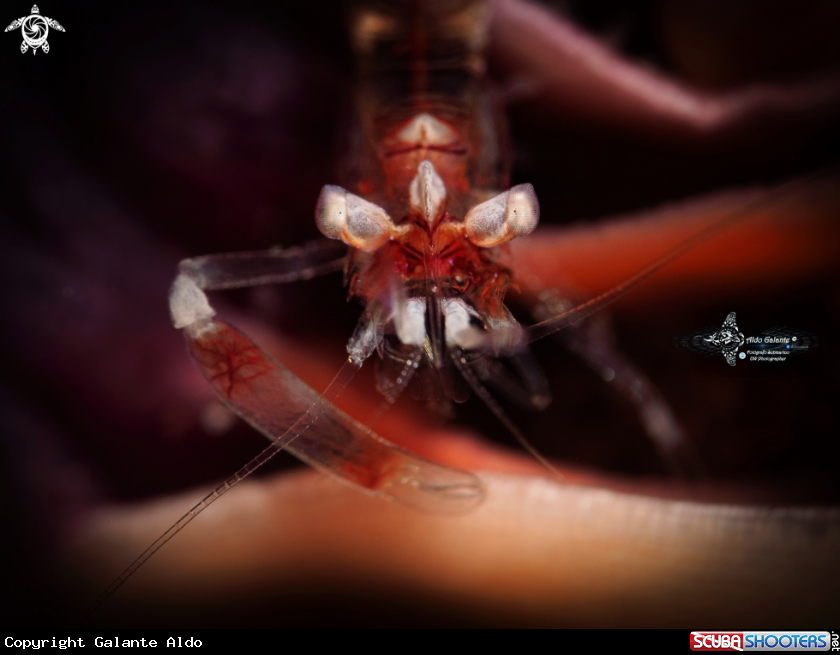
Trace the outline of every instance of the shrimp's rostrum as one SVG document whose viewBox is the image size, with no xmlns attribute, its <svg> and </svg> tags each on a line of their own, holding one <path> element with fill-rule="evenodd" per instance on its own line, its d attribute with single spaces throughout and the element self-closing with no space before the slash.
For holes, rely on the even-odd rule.
<svg viewBox="0 0 840 655">
<path fill-rule="evenodd" d="M 358 3 L 343 18 L 312 6 L 296 14 L 254 8 L 264 25 L 233 8 L 186 12 L 177 46 L 152 52 L 135 34 L 113 58 L 114 84 L 74 84 L 79 109 L 54 122 L 73 126 L 89 107 L 118 109 L 94 128 L 110 138 L 86 138 L 88 160 L 36 122 L 24 104 L 8 138 L 9 164 L 27 184 L 2 190 L 3 212 L 32 222 L 0 239 L 8 316 L 3 355 L 14 375 L 0 397 L 5 435 L 17 436 L 14 494 L 60 547 L 59 583 L 71 585 L 73 614 L 154 541 L 110 587 L 93 620 L 115 624 L 396 622 L 597 625 L 723 624 L 737 611 L 757 625 L 823 620 L 837 609 L 838 488 L 827 463 L 835 457 L 828 374 L 840 359 L 828 336 L 836 325 L 839 193 L 836 170 L 812 174 L 835 158 L 840 85 L 829 61 L 777 82 L 714 89 L 716 59 L 674 40 L 656 62 L 679 62 L 707 92 L 621 57 L 553 10 L 525 0 Z M 744 331 L 772 322 L 809 330 L 823 339 L 819 351 L 776 370 L 697 361 L 669 345 L 678 334 L 720 321 L 734 310 Z M 283 449 L 328 475 L 305 469 L 242 480 Z M 349 109 L 347 155 L 330 171 L 333 111 Z M 357 62 L 351 102 L 339 101 L 342 78 L 310 53 L 345 72 L 344 31 Z M 265 447 L 245 422 L 269 438 L 266 449 L 208 496 L 206 487 Z M 572 217 L 629 211 L 623 218 L 563 226 Z M 572 352 L 536 340 L 551 333 Z M 511 148 L 503 114 L 513 109 Z M 37 533 L 23 521 L 17 536 Z M 665 209 L 639 209 L 666 200 Z"/>
</svg>

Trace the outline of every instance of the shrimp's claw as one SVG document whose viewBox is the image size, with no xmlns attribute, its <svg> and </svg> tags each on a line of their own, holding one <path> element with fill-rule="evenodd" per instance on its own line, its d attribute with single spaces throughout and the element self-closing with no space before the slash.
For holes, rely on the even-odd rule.
<svg viewBox="0 0 840 655">
<path fill-rule="evenodd" d="M 388 442 L 334 406 L 331 402 L 349 382 L 358 367 L 349 361 L 324 394 L 319 394 L 258 346 L 246 335 L 224 322 L 206 319 L 199 329 L 186 329 L 185 334 L 191 355 L 202 373 L 227 406 L 272 441 L 277 450 L 284 448 L 324 473 L 373 495 L 427 511 L 445 513 L 465 512 L 480 504 L 484 496 L 484 486 L 474 474 L 434 463 L 414 455 Z"/>
<path fill-rule="evenodd" d="M 485 487 L 480 478 L 472 473 L 444 466 L 402 451 L 400 454 L 398 467 L 387 475 L 387 482 L 381 489 L 382 495 L 389 499 L 404 505 L 427 512 L 456 514 L 469 512 L 483 502 L 485 495 Z"/>
<path fill-rule="evenodd" d="M 205 289 L 245 286 L 269 281 L 280 282 L 303 277 L 301 270 L 316 273 L 336 269 L 335 263 L 343 263 L 344 250 L 327 244 L 279 253 L 217 255 L 184 261 L 170 295 L 170 307 L 174 325 L 183 329 L 193 361 L 226 405 L 273 442 L 266 453 L 242 470 L 246 476 L 283 447 L 321 471 L 368 493 L 427 511 L 446 513 L 465 512 L 478 505 L 484 499 L 484 487 L 479 478 L 471 473 L 437 464 L 414 455 L 388 442 L 337 408 L 332 402 L 350 381 L 364 360 L 350 359 L 322 395 L 315 391 L 236 328 L 217 320 L 205 294 Z M 234 485 L 243 476 L 236 475 Z"/>
</svg>

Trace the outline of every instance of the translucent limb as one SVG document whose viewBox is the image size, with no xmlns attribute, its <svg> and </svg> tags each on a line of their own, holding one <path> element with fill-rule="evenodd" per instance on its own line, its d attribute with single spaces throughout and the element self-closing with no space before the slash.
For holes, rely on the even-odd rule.
<svg viewBox="0 0 840 655">
<path fill-rule="evenodd" d="M 288 249 L 219 254 L 186 259 L 179 264 L 179 272 L 192 279 L 201 290 L 213 290 L 237 288 L 275 283 L 284 283 L 307 279 L 342 269 L 347 246 L 339 242 L 324 239 Z"/>
<path fill-rule="evenodd" d="M 184 260 L 170 294 L 170 310 L 175 326 L 183 329 L 192 358 L 226 406 L 271 440 L 271 445 L 188 511 L 137 558 L 95 601 L 87 615 L 96 610 L 136 571 L 167 542 L 213 502 L 285 448 L 320 471 L 372 495 L 426 511 L 441 513 L 463 513 L 483 502 L 484 486 L 476 475 L 427 461 L 387 442 L 331 404 L 352 379 L 362 362 L 349 359 L 323 394 L 317 393 L 233 326 L 212 319 L 215 312 L 209 303 L 203 289 L 233 288 L 265 283 L 308 279 L 320 273 L 338 269 L 343 262 L 346 246 L 318 242 L 296 249 L 258 253 L 235 253 Z M 416 358 L 412 358 L 406 377 L 416 368 Z"/>
<path fill-rule="evenodd" d="M 276 440 L 258 455 L 203 498 L 189 510 L 159 537 L 118 576 L 100 595 L 88 609 L 86 617 L 90 616 L 104 603 L 150 558 L 163 546 L 211 504 L 234 486 L 253 473 L 272 458 L 287 444 L 305 430 L 320 415 L 319 407 L 314 407 L 299 420 L 281 438 Z M 349 382 L 358 368 L 346 364 L 340 371 L 320 400 L 320 404 L 329 405 L 329 399 L 334 399 Z"/>
<path fill-rule="evenodd" d="M 230 288 L 252 284 L 309 278 L 322 270 L 336 270 L 335 247 L 330 242 L 279 253 L 237 254 L 206 257 L 184 261 L 170 295 L 171 312 L 176 326 L 184 328 L 190 352 L 202 373 L 229 407 L 280 447 L 285 447 L 302 459 L 324 472 L 373 494 L 434 511 L 463 511 L 476 505 L 483 498 L 483 486 L 474 475 L 422 460 L 388 443 L 336 408 L 330 402 L 346 383 L 329 387 L 333 396 L 325 397 L 313 390 L 239 331 L 223 322 L 211 320 L 214 312 L 202 290 L 213 288 Z M 356 368 L 362 361 L 351 360 Z"/>
<path fill-rule="evenodd" d="M 641 424 L 649 438 L 654 442 L 663 461 L 672 473 L 685 478 L 696 477 L 701 466 L 685 431 L 676 419 L 667 402 L 653 383 L 612 345 L 609 331 L 594 329 L 592 325 L 574 324 L 553 335 L 578 355 L 606 381 L 633 404 Z M 557 292 L 551 291 L 542 294 L 541 301 L 533 311 L 537 319 L 561 313 L 568 304 Z"/>
<path fill-rule="evenodd" d="M 530 443 L 507 415 L 495 399 L 484 386 L 472 370 L 466 356 L 465 352 L 459 348 L 451 350 L 451 358 L 456 367 L 473 390 L 497 418 L 531 456 L 535 459 L 551 474 L 562 483 L 568 482 L 566 477 L 562 474 Z"/>
<path fill-rule="evenodd" d="M 528 350 L 524 350 L 511 356 L 508 360 L 517 375 L 513 375 L 499 360 L 488 360 L 487 371 L 478 377 L 503 393 L 512 401 L 525 408 L 538 411 L 546 408 L 551 403 L 551 395 L 545 375 Z"/>
<path fill-rule="evenodd" d="M 228 407 L 273 441 L 275 449 L 285 448 L 317 469 L 373 495 L 434 512 L 464 512 L 477 505 L 483 499 L 483 487 L 476 475 L 439 465 L 411 454 L 387 442 L 333 406 L 330 402 L 350 379 L 331 386 L 326 396 L 314 391 L 235 328 L 219 321 L 205 320 L 191 325 L 185 331 L 190 351 L 200 370 Z M 351 370 L 358 368 L 349 362 L 344 368 Z"/>
</svg>

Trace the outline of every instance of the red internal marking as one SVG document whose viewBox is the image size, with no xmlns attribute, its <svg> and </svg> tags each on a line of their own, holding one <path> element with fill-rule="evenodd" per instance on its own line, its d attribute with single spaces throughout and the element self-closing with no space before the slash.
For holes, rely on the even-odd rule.
<svg viewBox="0 0 840 655">
<path fill-rule="evenodd" d="M 250 339 L 233 328 L 223 323 L 214 323 L 217 329 L 207 330 L 197 338 L 187 337 L 191 354 L 206 378 L 214 387 L 231 400 L 235 392 L 249 393 L 253 380 L 262 376 L 272 369 L 273 365 L 264 352 Z"/>
<path fill-rule="evenodd" d="M 404 147 L 396 148 L 385 150 L 383 154 L 385 158 L 403 154 L 419 150 L 423 150 L 434 151 L 457 155 L 466 155 L 468 152 L 468 148 L 461 145 L 446 145 L 442 146 L 422 144 L 412 144 Z"/>
<path fill-rule="evenodd" d="M 372 182 L 363 180 L 358 183 L 357 188 L 358 193 L 364 195 L 362 196 L 372 194 L 376 189 L 376 185 Z"/>
<path fill-rule="evenodd" d="M 393 477 L 394 471 L 399 468 L 399 455 L 370 452 L 362 461 L 347 460 L 341 465 L 342 478 L 347 479 L 358 485 L 368 489 L 374 490 L 382 488 Z"/>
<path fill-rule="evenodd" d="M 408 229 L 404 235 L 374 253 L 351 252 L 351 276 L 349 284 L 350 295 L 361 299 L 366 306 L 389 307 L 392 286 L 388 282 L 393 274 L 399 275 L 407 289 L 423 289 L 430 274 L 445 297 L 460 297 L 488 320 L 505 318 L 504 297 L 510 285 L 511 273 L 507 266 L 507 250 L 505 246 L 488 251 L 475 246 L 465 237 L 461 223 L 447 215 L 434 226 L 430 226 L 419 216 L 410 215 L 404 224 Z M 432 253 L 428 262 L 423 252 Z"/>
</svg>

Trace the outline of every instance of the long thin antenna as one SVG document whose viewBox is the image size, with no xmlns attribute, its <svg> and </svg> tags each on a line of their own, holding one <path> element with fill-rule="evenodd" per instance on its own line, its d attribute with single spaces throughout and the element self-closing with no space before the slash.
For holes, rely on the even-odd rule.
<svg viewBox="0 0 840 655">
<path fill-rule="evenodd" d="M 838 169 L 837 163 L 798 179 L 787 182 L 777 187 L 768 195 L 750 202 L 706 227 L 662 255 L 614 287 L 583 303 L 558 315 L 529 327 L 526 331 L 528 344 L 582 320 L 607 306 L 665 267 L 672 262 L 731 226 L 744 216 L 788 194 L 791 188 L 795 188 Z"/>
<path fill-rule="evenodd" d="M 452 358 L 459 371 L 474 391 L 527 452 L 562 483 L 567 483 L 566 478 L 529 442 L 521 432 L 470 368 L 463 350 L 459 348 L 452 351 Z"/>
<path fill-rule="evenodd" d="M 144 551 L 101 593 L 88 609 L 83 618 L 87 619 L 113 595 L 135 572 L 171 539 L 210 505 L 236 485 L 252 474 L 313 425 L 320 417 L 324 411 L 349 383 L 360 367 L 348 359 L 319 399 L 281 436 L 275 440 L 265 449 L 191 508 Z"/>
</svg>

